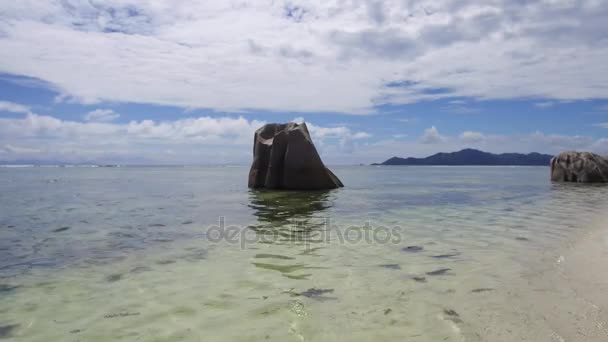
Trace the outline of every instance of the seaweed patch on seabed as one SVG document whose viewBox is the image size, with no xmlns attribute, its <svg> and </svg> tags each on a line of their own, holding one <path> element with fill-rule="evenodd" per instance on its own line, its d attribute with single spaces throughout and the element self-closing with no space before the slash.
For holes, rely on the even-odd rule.
<svg viewBox="0 0 608 342">
<path fill-rule="evenodd" d="M 6 325 L 2 326 L 0 324 L 0 339 L 7 339 L 13 337 L 13 333 L 15 329 L 16 329 L 21 325 L 19 324 L 14 324 L 10 325 Z"/>
</svg>

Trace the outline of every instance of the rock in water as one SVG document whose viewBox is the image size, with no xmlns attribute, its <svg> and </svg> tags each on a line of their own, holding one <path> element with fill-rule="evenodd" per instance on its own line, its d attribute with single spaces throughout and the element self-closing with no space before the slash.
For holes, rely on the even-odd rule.
<svg viewBox="0 0 608 342">
<path fill-rule="evenodd" d="M 570 182 L 589 183 L 608 182 L 608 160 L 596 154 L 585 152 L 563 152 L 551 160 L 551 180 L 555 182 Z"/>
<path fill-rule="evenodd" d="M 342 183 L 323 163 L 313 143 L 305 123 L 299 124 L 290 122 L 286 124 L 268 124 L 257 130 L 254 137 L 254 158 L 249 175 L 249 188 L 255 188 L 298 190 L 319 190 L 343 187 Z"/>
</svg>

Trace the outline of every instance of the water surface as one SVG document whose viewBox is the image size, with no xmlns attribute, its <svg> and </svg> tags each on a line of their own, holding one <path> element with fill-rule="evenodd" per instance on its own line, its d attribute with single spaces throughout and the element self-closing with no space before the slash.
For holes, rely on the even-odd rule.
<svg viewBox="0 0 608 342">
<path fill-rule="evenodd" d="M 246 188 L 247 167 L 0 168 L 0 339 L 27 341 L 216 341 L 227 340 L 252 341 L 409 340 L 413 341 L 514 340 L 553 341 L 560 329 L 544 322 L 541 315 L 517 299 L 549 289 L 527 281 L 531 274 L 553 267 L 564 247 L 590 228 L 606 206 L 605 187 L 550 184 L 546 167 L 371 167 L 334 167 L 346 188 L 327 192 L 280 192 L 252 191 Z"/>
</svg>

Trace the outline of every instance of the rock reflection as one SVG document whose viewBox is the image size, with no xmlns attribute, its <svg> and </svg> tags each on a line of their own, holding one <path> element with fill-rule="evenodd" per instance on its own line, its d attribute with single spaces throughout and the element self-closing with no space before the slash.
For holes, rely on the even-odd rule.
<svg viewBox="0 0 608 342">
<path fill-rule="evenodd" d="M 306 280 L 312 275 L 305 271 L 324 267 L 309 264 L 309 260 L 303 259 L 302 255 L 307 255 L 301 249 L 305 251 L 318 251 L 318 247 L 312 247 L 313 244 L 317 246 L 327 241 L 329 237 L 329 210 L 332 206 L 332 198 L 331 191 L 315 192 L 260 191 L 251 189 L 249 206 L 257 219 L 256 223 L 249 227 L 258 235 L 257 242 L 269 244 L 299 246 L 297 249 L 290 248 L 286 250 L 280 249 L 274 250 L 272 254 L 257 254 L 252 263 L 257 268 L 281 273 L 282 276 L 296 280 Z M 290 255 L 281 255 L 282 252 Z"/>
<path fill-rule="evenodd" d="M 262 191 L 251 190 L 250 195 L 250 202 L 249 207 L 253 210 L 253 214 L 257 217 L 257 221 L 251 228 L 259 234 L 276 234 L 284 242 L 308 242 L 316 233 L 323 232 L 330 227 L 326 212 L 331 206 L 331 191 L 312 192 Z"/>
</svg>

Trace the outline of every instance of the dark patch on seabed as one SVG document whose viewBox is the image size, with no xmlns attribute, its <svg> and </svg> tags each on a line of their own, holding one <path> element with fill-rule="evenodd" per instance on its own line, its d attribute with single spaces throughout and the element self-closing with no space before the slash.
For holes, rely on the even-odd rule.
<svg viewBox="0 0 608 342">
<path fill-rule="evenodd" d="M 444 309 L 444 313 L 447 317 L 448 320 L 450 320 L 455 323 L 462 323 L 462 319 L 461 321 L 460 316 L 455 310 L 449 309 Z"/>
<path fill-rule="evenodd" d="M 302 292 L 296 293 L 292 293 L 292 295 L 297 296 L 303 296 L 309 298 L 320 300 L 335 300 L 338 298 L 334 297 L 328 297 L 324 295 L 334 293 L 334 289 L 327 289 L 311 288 L 307 290 Z"/>
<path fill-rule="evenodd" d="M 159 265 L 167 265 L 176 263 L 176 261 L 175 260 L 167 259 L 165 260 L 160 260 L 155 262 Z"/>
<path fill-rule="evenodd" d="M 120 312 L 122 313 L 118 313 L 108 314 L 103 317 L 107 319 L 110 318 L 121 318 L 125 317 L 136 316 L 140 315 L 140 312 Z"/>
<path fill-rule="evenodd" d="M 138 266 L 136 267 L 135 267 L 129 271 L 130 273 L 137 274 L 150 271 L 153 269 L 147 266 Z"/>
<path fill-rule="evenodd" d="M 256 258 L 268 258 L 272 259 L 289 260 L 294 260 L 295 258 L 290 257 L 281 255 L 267 254 L 257 254 L 253 257 Z"/>
<path fill-rule="evenodd" d="M 432 256 L 432 258 L 439 259 L 444 259 L 456 257 L 460 255 L 460 253 L 449 253 L 451 254 L 446 254 L 436 255 Z"/>
<path fill-rule="evenodd" d="M 423 247 L 419 246 L 408 246 L 403 248 L 402 251 L 407 252 L 413 253 L 420 252 L 424 249 Z"/>
<path fill-rule="evenodd" d="M 106 281 L 111 282 L 115 282 L 121 280 L 123 276 L 122 274 L 112 274 L 105 277 Z"/>
<path fill-rule="evenodd" d="M 66 226 L 64 227 L 58 228 L 53 230 L 53 232 L 57 233 L 60 232 L 66 231 L 70 229 L 71 227 Z"/>
<path fill-rule="evenodd" d="M 402 267 L 398 264 L 384 264 L 379 266 L 387 269 L 396 270 L 400 270 L 401 268 Z"/>
<path fill-rule="evenodd" d="M 11 325 L 0 325 L 0 339 L 7 339 L 13 337 L 14 330 L 18 328 L 21 325 L 19 324 L 13 324 Z"/>
<path fill-rule="evenodd" d="M 15 290 L 21 286 L 16 285 L 2 284 L 0 284 L 0 294 L 2 293 L 6 293 L 11 292 Z"/>
<path fill-rule="evenodd" d="M 440 269 L 433 271 L 425 273 L 430 276 L 434 276 L 443 275 L 450 271 L 452 269 L 448 268 L 442 268 L 444 269 Z"/>
</svg>

